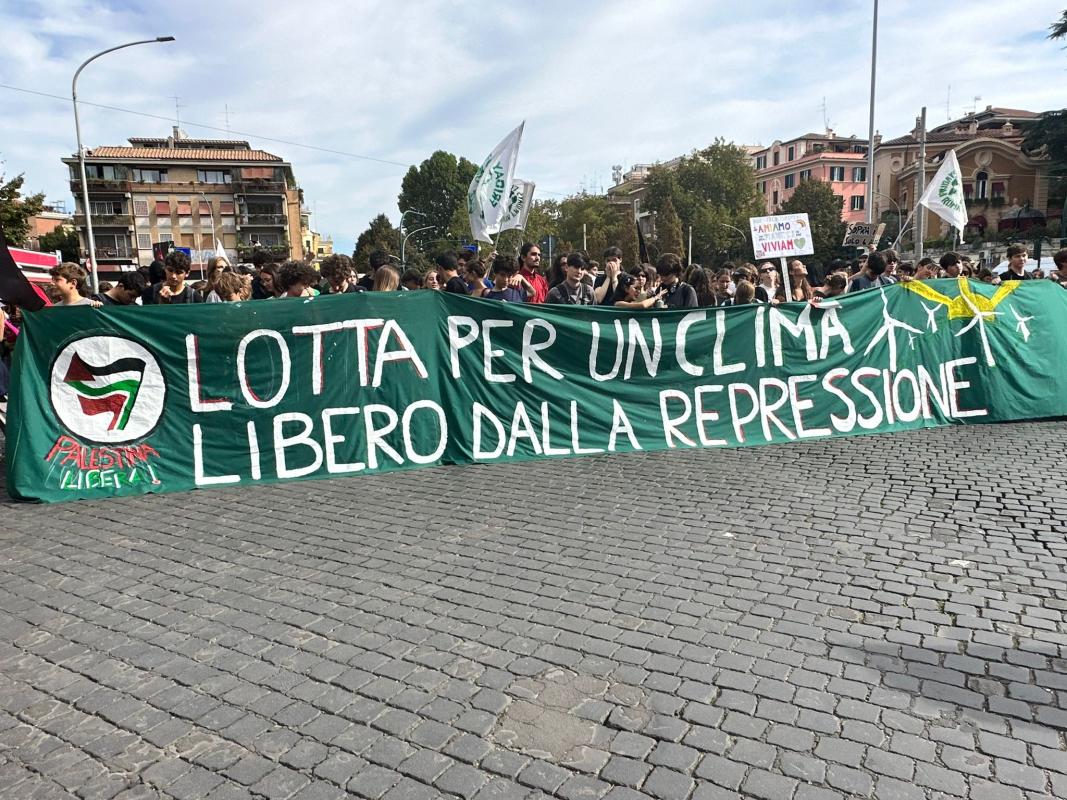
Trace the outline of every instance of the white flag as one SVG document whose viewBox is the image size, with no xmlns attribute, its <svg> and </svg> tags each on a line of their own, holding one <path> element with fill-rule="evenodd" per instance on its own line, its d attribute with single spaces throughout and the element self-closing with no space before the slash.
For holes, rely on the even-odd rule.
<svg viewBox="0 0 1067 800">
<path fill-rule="evenodd" d="M 520 179 L 512 180 L 506 209 L 499 225 L 498 231 L 513 229 L 525 230 L 527 219 L 532 205 L 532 201 L 535 183 Z"/>
<path fill-rule="evenodd" d="M 950 150 L 944 158 L 941 166 L 919 201 L 919 205 L 924 205 L 962 233 L 968 221 L 962 182 L 962 176 L 957 158 L 954 150 Z"/>
<path fill-rule="evenodd" d="M 472 180 L 468 192 L 468 209 L 473 237 L 479 241 L 492 242 L 491 235 L 500 231 L 500 222 L 506 210 L 508 196 L 513 176 L 523 129 L 524 121 L 498 144 L 485 160 Z"/>
<path fill-rule="evenodd" d="M 217 237 L 215 243 L 215 257 L 224 259 L 228 267 L 231 266 L 230 260 L 226 253 L 222 243 Z"/>
</svg>

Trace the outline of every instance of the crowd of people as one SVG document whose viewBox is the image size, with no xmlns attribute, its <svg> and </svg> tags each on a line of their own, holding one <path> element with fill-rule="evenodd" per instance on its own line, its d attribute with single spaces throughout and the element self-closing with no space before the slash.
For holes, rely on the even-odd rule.
<svg viewBox="0 0 1067 800">
<path fill-rule="evenodd" d="M 850 262 L 834 260 L 819 281 L 800 259 L 788 264 L 788 285 L 773 262 L 728 264 L 713 270 L 694 263 L 686 266 L 676 254 L 662 254 L 655 264 L 624 265 L 622 249 L 610 246 L 602 254 L 603 265 L 580 252 L 559 254 L 545 267 L 539 244 L 525 243 L 516 256 L 492 253 L 487 259 L 467 250 L 441 254 L 431 270 L 397 269 L 394 257 L 380 250 L 369 254 L 369 270 L 361 276 L 348 256 L 337 254 L 325 257 L 318 269 L 304 261 L 273 262 L 267 253 L 255 252 L 252 264 L 233 267 L 220 257 L 207 264 L 200 281 L 192 281 L 190 258 L 178 250 L 144 268 L 123 274 L 115 283 L 101 283 L 97 293 L 88 292 L 85 269 L 74 263 L 63 263 L 51 270 L 50 300 L 57 306 L 95 306 L 235 302 L 375 291 L 440 291 L 505 302 L 612 306 L 630 309 L 673 309 L 816 300 L 910 280 L 965 277 L 992 284 L 1007 280 L 1047 279 L 1039 268 L 1027 273 L 1028 250 L 1018 243 L 1007 248 L 1008 269 L 999 275 L 973 264 L 968 256 L 949 251 L 936 260 L 902 261 L 894 250 L 871 251 Z M 8 367 L 21 320 L 18 308 L 0 309 L 0 400 L 6 395 Z M 1055 267 L 1047 277 L 1067 288 L 1067 248 L 1053 255 Z"/>
</svg>

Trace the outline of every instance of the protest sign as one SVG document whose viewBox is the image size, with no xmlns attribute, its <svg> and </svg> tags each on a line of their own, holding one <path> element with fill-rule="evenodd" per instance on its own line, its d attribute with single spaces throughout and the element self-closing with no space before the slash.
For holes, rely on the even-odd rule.
<svg viewBox="0 0 1067 800">
<path fill-rule="evenodd" d="M 755 259 L 778 257 L 784 258 L 813 254 L 815 249 L 807 213 L 749 218 Z"/>
<path fill-rule="evenodd" d="M 846 233 L 842 243 L 842 247 L 851 247 L 866 248 L 879 242 L 886 227 L 885 223 L 870 223 L 860 222 L 849 224 L 846 229 Z"/>
<path fill-rule="evenodd" d="M 445 463 L 465 464 L 678 448 L 745 446 L 975 422 L 1041 418 L 1067 414 L 1067 292 L 1049 281 L 1007 282 L 998 287 L 962 279 L 900 284 L 813 303 L 641 312 L 607 308 L 511 304 L 428 291 L 366 293 L 228 304 L 47 309 L 27 314 L 15 357 L 7 447 L 8 492 L 15 498 L 55 501 L 378 473 Z"/>
</svg>

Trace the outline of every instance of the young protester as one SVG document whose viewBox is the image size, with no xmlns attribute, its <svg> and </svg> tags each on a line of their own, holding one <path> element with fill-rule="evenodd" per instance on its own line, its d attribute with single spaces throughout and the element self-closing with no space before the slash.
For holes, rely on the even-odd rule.
<svg viewBox="0 0 1067 800">
<path fill-rule="evenodd" d="M 282 294 L 279 275 L 279 265 L 270 261 L 259 268 L 257 280 L 253 282 L 252 295 L 253 299 L 274 299 Z"/>
<path fill-rule="evenodd" d="M 692 287 L 695 293 L 699 307 L 713 307 L 719 305 L 718 298 L 716 293 L 711 283 L 709 275 L 707 270 L 699 267 L 688 272 L 688 282 Z"/>
<path fill-rule="evenodd" d="M 610 297 L 614 294 L 622 268 L 622 249 L 613 246 L 606 249 L 603 254 L 604 262 L 604 273 L 596 277 L 593 284 L 594 288 L 594 299 L 597 304 L 608 304 Z"/>
<path fill-rule="evenodd" d="M 165 276 L 164 280 L 148 288 L 142 298 L 142 302 L 146 304 L 171 304 L 203 302 L 203 298 L 192 285 L 185 283 L 190 269 L 190 259 L 186 254 L 180 251 L 172 251 L 165 259 Z"/>
<path fill-rule="evenodd" d="M 766 303 L 772 303 L 776 302 L 777 290 L 777 269 L 771 262 L 764 262 L 759 269 L 759 282 L 756 288 L 755 298 L 757 302 Z"/>
<path fill-rule="evenodd" d="M 470 294 L 466 281 L 458 275 L 458 263 L 454 254 L 445 253 L 436 257 L 435 262 L 438 268 L 438 279 L 444 292 L 465 295 Z"/>
<path fill-rule="evenodd" d="M 1024 245 L 1014 244 L 1007 248 L 1008 269 L 1001 276 L 1001 280 L 1029 280 L 1033 277 L 1025 271 L 1025 266 L 1028 259 L 1028 253 L 1027 249 Z"/>
<path fill-rule="evenodd" d="M 882 279 L 886 266 L 883 256 L 877 252 L 872 252 L 868 257 L 860 272 L 854 275 L 848 290 L 850 293 L 887 285 Z"/>
<path fill-rule="evenodd" d="M 750 304 L 755 302 L 755 294 L 756 286 L 749 280 L 744 278 L 737 281 L 733 297 L 729 301 L 728 305 L 741 305 Z"/>
<path fill-rule="evenodd" d="M 231 271 L 221 273 L 215 284 L 214 293 L 220 298 L 218 302 L 236 302 L 244 300 L 248 288 L 241 276 Z"/>
<path fill-rule="evenodd" d="M 436 270 L 431 270 L 424 275 L 422 288 L 432 290 L 440 290 L 441 287 L 438 274 Z"/>
<path fill-rule="evenodd" d="M 845 293 L 848 286 L 848 279 L 847 274 L 843 271 L 829 273 L 824 280 L 823 286 L 818 290 L 814 292 L 815 296 L 823 298 L 829 298 L 836 297 Z"/>
<path fill-rule="evenodd" d="M 123 273 L 115 284 L 105 291 L 93 295 L 92 299 L 104 306 L 136 304 L 137 299 L 141 297 L 146 287 L 145 278 L 137 271 Z"/>
<path fill-rule="evenodd" d="M 378 269 L 390 263 L 391 257 L 384 251 L 378 250 L 372 252 L 369 257 L 369 265 L 370 271 L 358 280 L 357 285 L 363 290 L 368 291 L 373 289 L 374 275 Z"/>
<path fill-rule="evenodd" d="M 664 289 L 660 287 L 653 293 L 643 298 L 639 297 L 638 281 L 635 276 L 623 273 L 618 276 L 616 288 L 607 304 L 617 307 L 633 309 L 649 309 L 656 305 Z"/>
<path fill-rule="evenodd" d="M 656 270 L 660 286 L 665 287 L 661 297 L 665 307 L 669 309 L 690 308 L 698 307 L 696 294 L 691 286 L 681 281 L 682 269 L 681 260 L 677 255 L 670 253 L 664 253 L 659 259 L 656 266 Z"/>
<path fill-rule="evenodd" d="M 542 256 L 540 246 L 526 241 L 520 249 L 520 268 L 519 273 L 534 289 L 534 295 L 526 302 L 537 303 L 543 303 L 550 287 L 548 282 L 540 270 Z"/>
<path fill-rule="evenodd" d="M 493 288 L 495 279 L 491 281 L 486 278 L 486 269 L 484 264 L 479 260 L 470 259 L 466 264 L 464 277 L 468 288 L 468 292 L 471 296 L 478 297 L 483 296 L 485 292 Z"/>
<path fill-rule="evenodd" d="M 319 271 L 325 285 L 321 294 L 332 294 L 357 293 L 364 290 L 354 281 L 354 271 L 352 261 L 346 254 L 332 254 L 325 257 L 320 264 Z"/>
<path fill-rule="evenodd" d="M 546 304 L 593 305 L 593 289 L 583 279 L 587 273 L 587 261 L 580 253 L 572 253 L 566 256 L 566 276 L 564 280 L 550 289 L 546 297 Z"/>
<path fill-rule="evenodd" d="M 414 268 L 409 268 L 402 273 L 400 280 L 400 284 L 402 289 L 411 291 L 421 289 L 423 282 L 423 276 L 421 272 Z"/>
<path fill-rule="evenodd" d="M 940 257 L 939 266 L 945 277 L 955 278 L 960 276 L 962 267 L 960 254 L 954 252 L 946 252 Z"/>
<path fill-rule="evenodd" d="M 811 300 L 814 296 L 813 290 L 809 282 L 807 268 L 801 261 L 795 260 L 789 263 L 790 291 L 790 296 L 786 297 L 784 285 L 778 287 L 776 298 L 781 302 L 805 302 Z"/>
<path fill-rule="evenodd" d="M 375 273 L 372 291 L 378 292 L 389 291 L 398 291 L 400 283 L 400 274 L 396 269 L 389 265 L 382 265 Z"/>
<path fill-rule="evenodd" d="M 204 298 L 204 302 L 222 302 L 221 298 L 217 292 L 216 287 L 219 277 L 226 271 L 232 272 L 233 270 L 224 258 L 216 256 L 208 260 L 206 267 L 206 280 L 208 285 L 206 290 L 202 292 Z"/>
<path fill-rule="evenodd" d="M 314 297 L 318 295 L 319 274 L 311 265 L 303 261 L 291 260 L 284 263 L 279 270 L 279 283 L 283 293 L 282 297 Z"/>
<path fill-rule="evenodd" d="M 486 299 L 498 300 L 515 303 L 526 303 L 528 296 L 533 297 L 532 286 L 523 279 L 523 283 L 518 283 L 514 280 L 520 271 L 513 257 L 499 255 L 494 258 L 492 266 L 492 272 L 493 288 L 484 290 L 482 297 Z"/>
<path fill-rule="evenodd" d="M 550 268 L 546 277 L 547 284 L 550 289 L 563 282 L 566 278 L 566 273 L 568 254 L 562 253 L 556 256 Z"/>
<path fill-rule="evenodd" d="M 715 299 L 714 306 L 720 306 L 729 305 L 732 295 L 731 289 L 735 289 L 732 279 L 732 269 L 724 268 L 717 271 L 711 286 Z"/>
<path fill-rule="evenodd" d="M 100 305 L 84 295 L 88 293 L 86 285 L 86 272 L 78 264 L 71 262 L 63 262 L 50 270 L 49 274 L 52 280 L 52 284 L 61 299 L 56 305 L 67 306 Z"/>
</svg>

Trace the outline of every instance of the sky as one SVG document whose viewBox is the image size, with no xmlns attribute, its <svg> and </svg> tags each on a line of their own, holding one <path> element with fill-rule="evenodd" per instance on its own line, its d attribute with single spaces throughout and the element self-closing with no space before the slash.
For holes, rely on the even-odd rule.
<svg viewBox="0 0 1067 800">
<path fill-rule="evenodd" d="M 187 0 L 182 3 L 12 0 L 0 3 L 0 85 L 0 100 L 0 175 L 26 174 L 26 188 L 73 207 L 67 172 L 60 159 L 77 151 L 69 88 L 77 65 L 95 52 L 124 42 L 173 34 L 175 42 L 134 47 L 104 56 L 85 69 L 77 85 L 84 145 L 123 145 L 130 136 L 167 136 L 178 114 L 183 129 L 193 138 L 240 138 L 291 162 L 317 230 L 333 237 L 336 251 L 351 252 L 356 237 L 379 212 L 399 223 L 397 199 L 405 170 L 441 148 L 479 163 L 514 126 L 527 121 L 515 176 L 536 182 L 536 198 L 551 199 L 609 188 L 613 166 L 665 161 L 722 139 L 761 146 L 825 128 L 824 117 L 839 135 L 868 135 L 872 0 L 753 0 L 743 3 L 714 0 L 542 0 L 517 3 L 447 0 L 263 3 Z M 969 0 L 885 0 L 880 4 L 875 127 L 888 139 L 908 132 L 925 104 L 931 126 L 990 105 L 1039 111 L 1063 107 L 1067 50 L 1046 38 L 1048 26 L 1064 12 L 1065 0 L 1020 0 L 1010 5 Z M 138 114 L 96 108 L 83 102 L 118 107 Z"/>
</svg>

